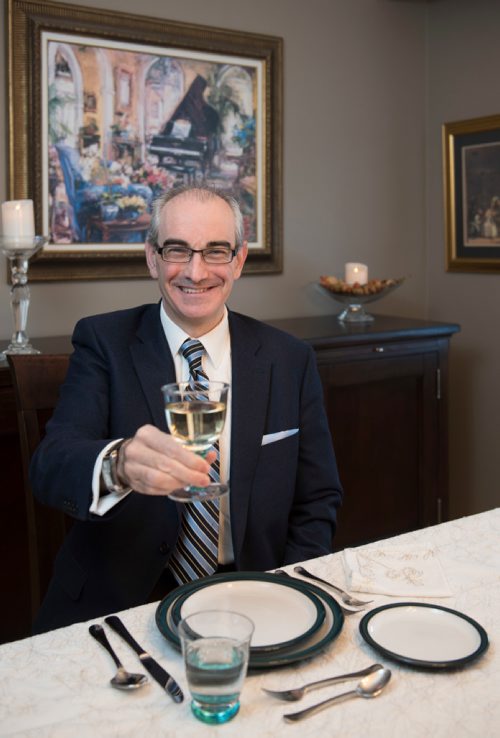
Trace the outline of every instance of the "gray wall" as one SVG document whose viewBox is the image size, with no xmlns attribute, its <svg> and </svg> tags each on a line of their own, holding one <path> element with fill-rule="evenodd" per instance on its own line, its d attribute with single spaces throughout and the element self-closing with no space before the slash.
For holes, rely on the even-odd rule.
<svg viewBox="0 0 500 738">
<path fill-rule="evenodd" d="M 428 264 L 425 280 L 428 292 L 428 316 L 438 320 L 451 318 L 462 325 L 462 331 L 454 338 L 451 358 L 450 487 L 452 494 L 452 515 L 457 516 L 498 506 L 500 502 L 499 464 L 500 414 L 500 352 L 499 329 L 500 305 L 500 274 L 446 273 L 444 269 L 441 143 L 441 123 L 500 114 L 500 90 L 499 86 L 500 48 L 498 33 L 500 26 L 500 3 L 496 0 L 442 0 L 432 6 L 429 12 L 428 35 L 427 169 L 428 173 L 427 200 L 427 224 Z"/>
<path fill-rule="evenodd" d="M 377 305 L 378 312 L 463 323 L 463 332 L 452 340 L 451 444 L 452 514 L 475 512 L 495 505 L 495 452 L 499 397 L 495 382 L 500 362 L 499 350 L 490 348 L 494 329 L 484 312 L 494 313 L 496 276 L 450 275 L 444 272 L 440 137 L 441 122 L 499 112 L 498 87 L 499 47 L 494 33 L 500 19 L 500 7 L 493 1 L 441 0 L 432 4 L 386 0 L 209 0 L 142 0 L 139 11 L 145 15 L 283 36 L 284 47 L 284 272 L 280 275 L 244 277 L 236 287 L 230 306 L 263 319 L 337 312 L 337 305 L 312 287 L 320 274 L 341 274 L 345 261 L 358 260 L 368 264 L 373 277 L 409 276 L 403 287 Z M 148 280 L 33 284 L 29 329 L 30 336 L 68 334 L 80 316 L 157 299 L 156 287 Z M 8 337 L 12 329 L 4 264 L 0 263 L 0 336 Z M 94 0 L 86 5 L 139 13 L 135 0 Z M 0 177 L 0 200 L 7 199 L 7 174 L 3 166 Z M 6 130 L 0 141 L 0 161 L 5 162 L 7 134 Z M 0 99 L 6 108 L 5 79 L 0 78 Z"/>
</svg>

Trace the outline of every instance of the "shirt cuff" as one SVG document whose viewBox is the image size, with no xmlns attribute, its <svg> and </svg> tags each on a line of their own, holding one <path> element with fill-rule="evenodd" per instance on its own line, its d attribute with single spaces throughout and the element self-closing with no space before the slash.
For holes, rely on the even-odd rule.
<svg viewBox="0 0 500 738">
<path fill-rule="evenodd" d="M 114 446 L 120 439 L 115 439 L 105 446 L 100 453 L 97 458 L 94 466 L 92 482 L 92 501 L 89 512 L 99 516 L 103 516 L 127 495 L 132 491 L 130 490 L 119 493 L 115 492 L 107 492 L 105 496 L 100 495 L 101 478 L 102 462 L 104 457 L 110 448 Z"/>
</svg>

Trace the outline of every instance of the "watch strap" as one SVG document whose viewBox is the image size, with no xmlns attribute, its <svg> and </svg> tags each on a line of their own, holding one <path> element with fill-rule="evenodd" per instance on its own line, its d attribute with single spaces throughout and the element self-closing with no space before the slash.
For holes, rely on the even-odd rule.
<svg viewBox="0 0 500 738">
<path fill-rule="evenodd" d="M 127 439 L 121 439 L 108 449 L 102 461 L 101 474 L 104 485 L 107 491 L 120 494 L 131 491 L 131 487 L 123 485 L 119 479 L 117 469 L 118 457 L 120 449 Z"/>
</svg>

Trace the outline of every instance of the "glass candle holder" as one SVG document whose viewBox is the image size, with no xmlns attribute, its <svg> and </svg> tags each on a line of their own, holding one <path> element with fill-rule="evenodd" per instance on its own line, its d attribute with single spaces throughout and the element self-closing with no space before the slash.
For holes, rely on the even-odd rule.
<svg viewBox="0 0 500 738">
<path fill-rule="evenodd" d="M 37 354 L 41 352 L 32 346 L 28 337 L 26 329 L 30 300 L 30 292 L 28 284 L 28 268 L 30 258 L 41 249 L 48 240 L 46 236 L 21 237 L 3 236 L 0 239 L 0 250 L 9 259 L 12 286 L 10 291 L 11 299 L 11 306 L 14 328 L 11 341 L 7 347 L 0 355 L 0 361 L 5 362 L 7 354 Z"/>
</svg>

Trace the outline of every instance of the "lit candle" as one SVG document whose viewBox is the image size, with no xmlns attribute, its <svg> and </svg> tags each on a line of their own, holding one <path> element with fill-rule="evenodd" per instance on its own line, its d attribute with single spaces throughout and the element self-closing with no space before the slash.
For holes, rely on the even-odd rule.
<svg viewBox="0 0 500 738">
<path fill-rule="evenodd" d="M 33 200 L 18 200 L 16 201 L 9 201 L 2 203 L 2 218 L 3 234 L 4 238 L 20 239 L 21 238 L 33 238 L 35 234 Z"/>
<path fill-rule="evenodd" d="M 368 268 L 365 264 L 357 263 L 345 263 L 345 283 L 350 284 L 358 283 L 360 285 L 365 285 L 368 281 Z"/>
</svg>

